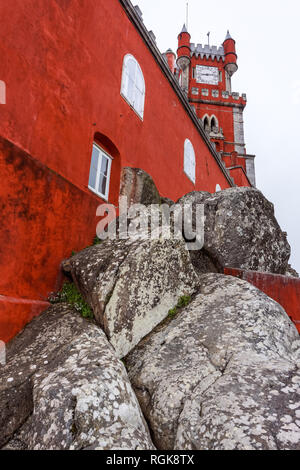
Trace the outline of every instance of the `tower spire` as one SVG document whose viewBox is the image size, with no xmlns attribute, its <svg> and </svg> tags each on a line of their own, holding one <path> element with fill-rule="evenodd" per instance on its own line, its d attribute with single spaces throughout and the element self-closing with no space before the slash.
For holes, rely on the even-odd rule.
<svg viewBox="0 0 300 470">
<path fill-rule="evenodd" d="M 186 24 L 184 24 L 182 29 L 181 33 L 187 33 L 188 32 L 186 26 Z"/>
<path fill-rule="evenodd" d="M 233 39 L 232 38 L 230 34 L 229 30 L 227 30 L 227 34 L 225 40 L 225 41 L 229 39 Z"/>
</svg>

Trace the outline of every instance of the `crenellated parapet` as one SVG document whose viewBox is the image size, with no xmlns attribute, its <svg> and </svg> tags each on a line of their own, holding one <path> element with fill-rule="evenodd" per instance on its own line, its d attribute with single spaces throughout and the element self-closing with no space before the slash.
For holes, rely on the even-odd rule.
<svg viewBox="0 0 300 470">
<path fill-rule="evenodd" d="M 200 57 L 202 59 L 206 58 L 208 61 L 208 59 L 220 61 L 221 59 L 224 63 L 225 61 L 225 54 L 223 46 L 217 47 L 218 46 L 213 46 L 198 44 L 196 45 L 192 42 L 190 46 L 191 50 L 191 56 L 195 56 L 196 58 Z"/>
</svg>

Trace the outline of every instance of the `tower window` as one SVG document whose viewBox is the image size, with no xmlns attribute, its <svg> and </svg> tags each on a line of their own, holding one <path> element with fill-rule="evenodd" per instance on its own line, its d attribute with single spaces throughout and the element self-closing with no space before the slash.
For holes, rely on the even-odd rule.
<svg viewBox="0 0 300 470">
<path fill-rule="evenodd" d="M 141 118 L 143 118 L 144 111 L 145 93 L 145 83 L 142 71 L 136 59 L 132 55 L 128 54 L 124 57 L 123 66 L 122 77 L 121 90 L 121 94 L 125 99 Z"/>
<path fill-rule="evenodd" d="M 195 184 L 196 162 L 194 149 L 192 143 L 187 139 L 185 140 L 184 149 L 184 171 L 185 173 L 191 181 Z"/>
<path fill-rule="evenodd" d="M 204 128 L 206 132 L 210 132 L 210 125 L 208 116 L 205 116 L 203 120 Z"/>
<path fill-rule="evenodd" d="M 93 147 L 92 156 L 90 170 L 88 187 L 99 196 L 107 200 L 108 200 L 110 175 L 112 158 L 95 143 L 94 142 Z"/>
<path fill-rule="evenodd" d="M 217 126 L 216 121 L 214 117 L 212 117 L 211 122 L 211 131 L 216 133 L 217 131 Z"/>
</svg>

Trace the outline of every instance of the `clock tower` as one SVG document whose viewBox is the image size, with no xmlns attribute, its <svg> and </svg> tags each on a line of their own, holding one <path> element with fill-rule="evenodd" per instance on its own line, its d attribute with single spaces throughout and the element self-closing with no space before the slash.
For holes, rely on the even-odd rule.
<svg viewBox="0 0 300 470">
<path fill-rule="evenodd" d="M 222 46 L 214 46 L 190 43 L 191 37 L 185 25 L 178 37 L 177 62 L 176 74 L 183 90 L 186 94 L 191 105 L 194 109 L 199 120 L 201 120 L 209 137 L 237 185 L 240 185 L 241 171 L 247 177 L 251 184 L 255 187 L 255 179 L 254 156 L 247 154 L 244 137 L 244 129 L 243 112 L 246 106 L 247 99 L 245 94 L 240 94 L 232 91 L 231 79 L 238 69 L 235 41 L 228 31 Z"/>
</svg>

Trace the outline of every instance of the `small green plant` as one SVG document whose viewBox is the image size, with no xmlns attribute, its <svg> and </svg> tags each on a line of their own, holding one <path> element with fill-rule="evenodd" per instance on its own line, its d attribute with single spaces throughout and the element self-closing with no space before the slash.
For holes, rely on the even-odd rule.
<svg viewBox="0 0 300 470">
<path fill-rule="evenodd" d="M 102 241 L 103 240 L 99 239 L 97 235 L 96 235 L 93 240 L 93 246 L 96 245 L 100 244 Z"/>
<path fill-rule="evenodd" d="M 93 319 L 93 314 L 92 310 L 89 306 L 85 301 L 80 293 L 74 283 L 70 282 L 65 282 L 60 292 L 56 296 L 52 303 L 60 303 L 65 302 L 69 304 L 75 308 L 79 312 L 80 312 L 83 318 L 88 318 Z"/>
<path fill-rule="evenodd" d="M 178 302 L 177 307 L 177 308 L 181 308 L 186 306 L 190 304 L 191 300 L 191 296 L 189 295 L 185 295 L 181 297 L 180 298 Z"/>
<path fill-rule="evenodd" d="M 169 310 L 168 315 L 169 318 L 174 318 L 180 309 L 186 306 L 190 303 L 192 299 L 190 295 L 185 295 L 181 297 L 180 297 L 178 301 L 176 306 L 172 309 Z"/>
<path fill-rule="evenodd" d="M 169 310 L 168 315 L 170 318 L 176 317 L 175 316 L 177 313 L 177 307 L 173 307 L 175 308 Z"/>
</svg>

